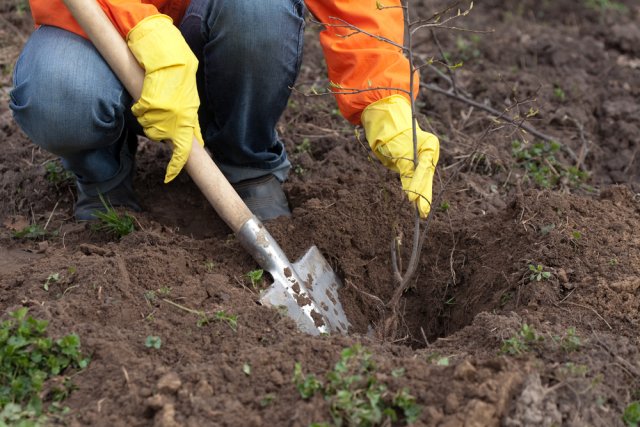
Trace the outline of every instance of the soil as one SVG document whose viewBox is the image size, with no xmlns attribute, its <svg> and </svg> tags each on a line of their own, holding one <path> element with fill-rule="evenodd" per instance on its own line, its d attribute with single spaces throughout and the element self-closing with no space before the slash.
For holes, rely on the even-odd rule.
<svg viewBox="0 0 640 427">
<path fill-rule="evenodd" d="M 32 144 L 13 121 L 8 105 L 12 66 L 33 25 L 22 1 L 7 1 L 0 6 L 0 147 L 0 307 L 2 317 L 21 306 L 49 322 L 52 336 L 76 332 L 92 362 L 72 379 L 77 388 L 64 403 L 71 409 L 61 422 L 70 425 L 184 426 L 301 425 L 331 420 L 328 402 L 318 396 L 304 401 L 292 383 L 295 362 L 320 377 L 333 368 L 343 349 L 360 342 L 372 352 L 379 378 L 394 392 L 406 387 L 423 408 L 417 426 L 623 426 L 621 416 L 628 403 L 640 399 L 640 78 L 640 6 L 633 0 L 610 2 L 560 0 L 552 2 L 482 0 L 456 24 L 477 32 L 435 31 L 441 50 L 428 30 L 415 36 L 416 56 L 465 62 L 455 73 L 458 87 L 478 102 L 523 119 L 540 131 L 553 136 L 563 147 L 550 158 L 552 185 L 536 183 L 526 161 L 513 156 L 513 140 L 534 144 L 533 136 L 483 111 L 437 93 L 422 91 L 418 99 L 421 125 L 441 137 L 441 154 L 434 207 L 416 273 L 393 312 L 388 304 L 395 292 L 390 253 L 391 241 L 401 235 L 400 255 L 406 266 L 410 253 L 414 217 L 395 176 L 379 165 L 336 110 L 334 99 L 294 93 L 278 128 L 295 167 L 284 187 L 294 214 L 265 224 L 290 259 L 296 259 L 315 243 L 344 281 L 339 295 L 352 325 L 349 335 L 311 336 L 299 333 L 291 320 L 257 302 L 267 280 L 254 286 L 245 274 L 257 267 L 184 173 L 169 186 L 161 183 L 169 152 L 164 146 L 142 139 L 135 182 L 145 211 L 136 215 L 136 231 L 119 239 L 72 220 L 75 186 L 69 181 L 56 182 L 44 167 L 56 159 Z M 309 24 L 299 87 L 328 86 L 315 26 Z M 524 323 L 533 327 L 540 338 L 521 354 L 510 355 L 504 342 L 521 331 Z M 183 308 L 237 316 L 237 327 L 216 319 L 199 326 L 198 316 Z M 412 1 L 414 14 L 425 18 L 444 8 L 444 1 Z M 15 232 L 31 224 L 46 228 L 47 235 L 32 239 L 15 237 Z M 424 82 L 446 86 L 446 79 L 425 68 Z M 589 175 L 577 185 L 566 173 L 571 166 Z M 162 337 L 160 350 L 145 347 L 146 336 Z M 61 278 L 45 290 L 43 285 L 52 272 Z M 539 264 L 548 277 L 530 277 Z M 570 347 L 573 328 L 580 344 Z M 385 326 L 393 313 L 394 328 Z"/>
</svg>

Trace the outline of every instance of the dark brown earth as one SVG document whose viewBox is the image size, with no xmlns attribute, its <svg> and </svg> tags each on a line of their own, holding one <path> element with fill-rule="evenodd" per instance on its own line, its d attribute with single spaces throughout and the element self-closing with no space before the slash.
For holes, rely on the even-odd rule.
<svg viewBox="0 0 640 427">
<path fill-rule="evenodd" d="M 527 122 L 562 143 L 549 174 L 558 181 L 544 189 L 526 170 L 527 162 L 512 156 L 513 140 L 539 141 L 480 110 L 435 93 L 420 93 L 421 126 L 440 135 L 442 147 L 435 205 L 416 276 L 400 301 L 396 329 L 381 328 L 394 292 L 389 247 L 393 238 L 402 234 L 403 263 L 409 259 L 413 219 L 396 177 L 369 157 L 365 142 L 358 142 L 351 126 L 337 115 L 332 98 L 294 95 L 279 127 L 295 168 L 285 186 L 294 215 L 267 223 L 267 227 L 292 260 L 315 243 L 344 280 L 340 296 L 352 325 L 352 335 L 311 338 L 298 332 L 290 320 L 256 303 L 259 294 L 245 274 L 257 267 L 185 174 L 168 186 L 161 183 L 169 152 L 158 144 L 142 140 L 136 181 L 145 211 L 136 215 L 137 231 L 119 240 L 72 220 L 74 185 L 48 180 L 45 165 L 55 159 L 30 143 L 12 120 L 8 105 L 12 66 L 32 26 L 23 2 L 9 1 L 0 5 L 0 98 L 0 306 L 2 317 L 22 305 L 50 323 L 53 336 L 76 332 L 93 361 L 72 380 L 79 388 L 64 402 L 71 410 L 64 420 L 68 425 L 187 426 L 216 425 L 302 425 L 331 420 L 328 403 L 318 396 L 305 402 L 292 383 L 295 362 L 321 377 L 332 368 L 344 348 L 360 342 L 373 352 L 379 377 L 394 392 L 405 386 L 423 407 L 417 426 L 622 426 L 621 414 L 629 403 L 640 398 L 640 31 L 640 7 L 635 0 L 609 1 L 504 2 L 484 0 L 456 24 L 483 32 L 436 31 L 450 63 L 465 61 L 455 72 L 458 86 L 479 102 L 524 118 L 530 108 L 537 111 Z M 300 87 L 327 85 L 315 27 L 309 26 Z M 503 342 L 516 334 L 525 322 L 544 338 L 521 355 L 502 354 Z M 222 320 L 198 326 L 198 316 L 176 306 L 237 316 L 237 330 Z M 417 56 L 442 58 L 430 33 L 416 35 Z M 13 237 L 15 232 L 30 224 L 44 226 L 49 235 L 33 240 Z M 442 8 L 445 2 L 412 2 L 415 14 L 425 17 Z M 550 274 L 549 280 L 530 281 L 529 265 L 540 265 Z M 589 177 L 577 184 L 561 172 L 574 165 Z M 160 351 L 144 347 L 149 334 L 163 338 Z M 423 81 L 447 87 L 445 81 L 426 68 Z M 62 279 L 45 290 L 43 284 L 51 273 L 59 273 Z M 566 348 L 573 327 L 581 344 L 575 349 Z M 391 374 L 397 367 L 406 370 L 400 378 Z"/>
</svg>

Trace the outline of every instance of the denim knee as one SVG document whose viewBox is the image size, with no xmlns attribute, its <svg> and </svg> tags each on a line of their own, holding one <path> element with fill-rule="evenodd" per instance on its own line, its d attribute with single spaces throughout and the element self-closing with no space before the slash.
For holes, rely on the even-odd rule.
<svg viewBox="0 0 640 427">
<path fill-rule="evenodd" d="M 200 60 L 198 81 L 201 97 L 200 121 L 206 145 L 210 149 L 220 168 L 231 182 L 235 182 L 271 173 L 283 181 L 290 165 L 275 127 L 285 107 L 299 70 L 302 54 L 305 7 L 301 0 L 192 0 L 180 27 L 183 35 Z"/>
<path fill-rule="evenodd" d="M 13 79 L 14 87 L 10 94 L 10 105 L 16 121 L 34 143 L 51 152 L 62 157 L 84 151 L 107 147 L 119 140 L 125 125 L 125 110 L 131 102 L 129 96 L 97 51 L 88 41 L 72 33 L 53 27 L 42 26 L 33 33 L 16 64 Z"/>
<path fill-rule="evenodd" d="M 209 17 L 208 39 L 212 41 L 219 40 L 225 44 L 225 51 L 236 53 L 227 60 L 235 62 L 241 62 L 250 70 L 253 65 L 261 71 L 265 71 L 263 64 L 268 64 L 273 61 L 274 57 L 289 56 L 295 50 L 299 57 L 302 40 L 298 38 L 304 26 L 304 2 L 300 0 L 263 0 L 259 1 L 251 0 L 214 0 L 213 12 Z"/>
</svg>

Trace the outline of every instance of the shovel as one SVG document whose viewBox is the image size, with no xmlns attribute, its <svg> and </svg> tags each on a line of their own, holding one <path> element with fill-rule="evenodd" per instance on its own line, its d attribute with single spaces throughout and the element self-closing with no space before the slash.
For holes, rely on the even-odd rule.
<svg viewBox="0 0 640 427">
<path fill-rule="evenodd" d="M 194 138 L 191 154 L 186 164 L 185 169 L 218 214 L 233 231 L 243 246 L 264 270 L 270 273 L 275 282 L 260 296 L 260 301 L 265 305 L 284 310 L 295 322 L 301 331 L 315 335 L 337 331 L 345 334 L 350 326 L 338 297 L 337 289 L 341 286 L 340 280 L 317 248 L 313 245 L 300 260 L 292 264 L 274 239 L 259 220 L 254 216 L 203 148 Z M 142 91 L 144 72 L 120 35 L 95 0 L 63 0 L 69 10 L 122 83 L 134 99 L 139 99 Z"/>
</svg>

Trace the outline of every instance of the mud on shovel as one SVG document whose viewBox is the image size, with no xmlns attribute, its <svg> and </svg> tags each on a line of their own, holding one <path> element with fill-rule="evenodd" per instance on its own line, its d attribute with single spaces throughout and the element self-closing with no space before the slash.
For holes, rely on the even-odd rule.
<svg viewBox="0 0 640 427">
<path fill-rule="evenodd" d="M 278 308 L 283 307 L 301 330 L 314 335 L 336 331 L 347 333 L 349 323 L 338 298 L 337 290 L 340 285 L 340 280 L 315 246 L 311 247 L 303 257 L 295 263 L 290 262 L 277 243 L 262 224 L 250 211 L 204 149 L 194 140 L 192 150 L 185 169 L 219 215 L 234 232 L 245 249 L 249 252 L 262 268 L 270 273 L 275 282 L 261 295 L 261 303 Z M 69 10 L 134 99 L 139 99 L 142 89 L 144 72 L 124 41 L 95 0 L 63 0 Z"/>
</svg>

